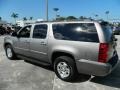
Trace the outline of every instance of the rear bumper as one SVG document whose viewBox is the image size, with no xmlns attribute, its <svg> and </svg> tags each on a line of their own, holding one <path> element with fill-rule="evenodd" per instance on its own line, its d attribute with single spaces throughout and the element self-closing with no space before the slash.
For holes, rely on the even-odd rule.
<svg viewBox="0 0 120 90">
<path fill-rule="evenodd" d="M 77 68 L 79 73 L 90 74 L 88 75 L 102 76 L 106 76 L 107 75 L 116 67 L 119 60 L 117 53 L 115 53 L 113 57 L 106 63 L 102 63 L 88 60 L 81 59 L 83 60 L 79 60 L 76 62 Z"/>
</svg>

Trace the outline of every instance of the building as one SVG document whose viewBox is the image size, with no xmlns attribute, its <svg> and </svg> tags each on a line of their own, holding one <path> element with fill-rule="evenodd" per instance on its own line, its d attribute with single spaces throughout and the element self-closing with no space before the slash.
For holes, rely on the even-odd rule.
<svg viewBox="0 0 120 90">
<path fill-rule="evenodd" d="M 0 22 L 0 26 L 6 27 L 5 28 L 13 26 L 12 25 L 12 24 L 2 20 Z"/>
<path fill-rule="evenodd" d="M 19 21 L 16 21 L 17 26 L 24 27 L 25 25 L 32 24 L 36 22 L 35 20 L 25 20 L 27 21 L 21 20 L 17 20 Z"/>
<path fill-rule="evenodd" d="M 110 19 L 110 21 L 114 26 L 118 26 L 120 23 L 120 19 Z"/>
<path fill-rule="evenodd" d="M 25 20 L 27 21 L 23 20 L 20 20 L 16 21 L 17 26 L 23 27 L 27 25 L 39 22 L 43 21 L 43 19 L 39 19 L 35 20 Z"/>
<path fill-rule="evenodd" d="M 0 25 L 7 25 L 7 22 L 5 21 L 0 20 Z"/>
</svg>

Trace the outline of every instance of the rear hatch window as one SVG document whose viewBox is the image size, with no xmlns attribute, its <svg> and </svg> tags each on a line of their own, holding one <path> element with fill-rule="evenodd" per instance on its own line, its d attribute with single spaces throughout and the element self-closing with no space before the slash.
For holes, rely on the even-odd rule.
<svg viewBox="0 0 120 90">
<path fill-rule="evenodd" d="M 113 33 L 112 34 L 112 29 L 108 23 L 106 22 L 102 23 L 101 24 L 102 28 L 106 42 L 107 43 L 109 44 L 108 55 L 108 60 L 110 60 L 112 58 L 115 51 L 116 45 L 115 37 Z"/>
<path fill-rule="evenodd" d="M 96 28 L 94 24 L 95 23 L 61 23 L 59 24 L 53 24 L 52 29 L 53 27 L 53 30 L 54 38 L 60 40 L 65 40 L 76 41 L 91 42 L 99 42 L 99 40 Z"/>
<path fill-rule="evenodd" d="M 112 32 L 112 27 L 108 24 L 110 23 L 104 22 L 102 22 L 101 25 L 105 38 L 105 41 L 108 42 L 113 41 L 114 37 L 115 38 Z"/>
</svg>

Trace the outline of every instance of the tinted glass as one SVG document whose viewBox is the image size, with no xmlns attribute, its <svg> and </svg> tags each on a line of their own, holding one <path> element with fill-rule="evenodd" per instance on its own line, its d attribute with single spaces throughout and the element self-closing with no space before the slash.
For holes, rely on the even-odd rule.
<svg viewBox="0 0 120 90">
<path fill-rule="evenodd" d="M 24 27 L 19 33 L 20 38 L 21 37 L 28 38 L 30 37 L 31 25 Z"/>
<path fill-rule="evenodd" d="M 43 24 L 45 25 L 36 25 L 33 32 L 33 38 L 36 38 L 45 39 L 47 34 L 47 25 Z"/>
<path fill-rule="evenodd" d="M 107 42 L 111 41 L 112 39 L 112 34 L 113 36 L 112 32 L 112 29 L 109 24 L 110 23 L 104 22 L 102 22 L 101 25 L 105 38 Z"/>
<path fill-rule="evenodd" d="M 92 42 L 99 42 L 98 35 L 94 24 L 92 23 L 73 23 L 69 24 L 53 24 L 53 33 L 55 38 L 61 40 L 68 40 L 77 41 Z"/>
</svg>

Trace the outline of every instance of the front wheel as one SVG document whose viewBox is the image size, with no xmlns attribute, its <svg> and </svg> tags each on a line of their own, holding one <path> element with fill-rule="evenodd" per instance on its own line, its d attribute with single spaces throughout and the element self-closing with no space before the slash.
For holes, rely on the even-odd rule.
<svg viewBox="0 0 120 90">
<path fill-rule="evenodd" d="M 71 81 L 75 80 L 76 76 L 77 76 L 77 72 L 74 60 L 72 58 L 65 56 L 61 56 L 57 58 L 56 59 L 54 63 L 54 70 L 57 76 L 61 79 L 65 81 Z"/>
<path fill-rule="evenodd" d="M 6 45 L 8 46 L 5 46 L 6 55 L 8 59 L 13 60 L 14 60 L 16 56 L 13 50 L 11 45 Z"/>
</svg>

